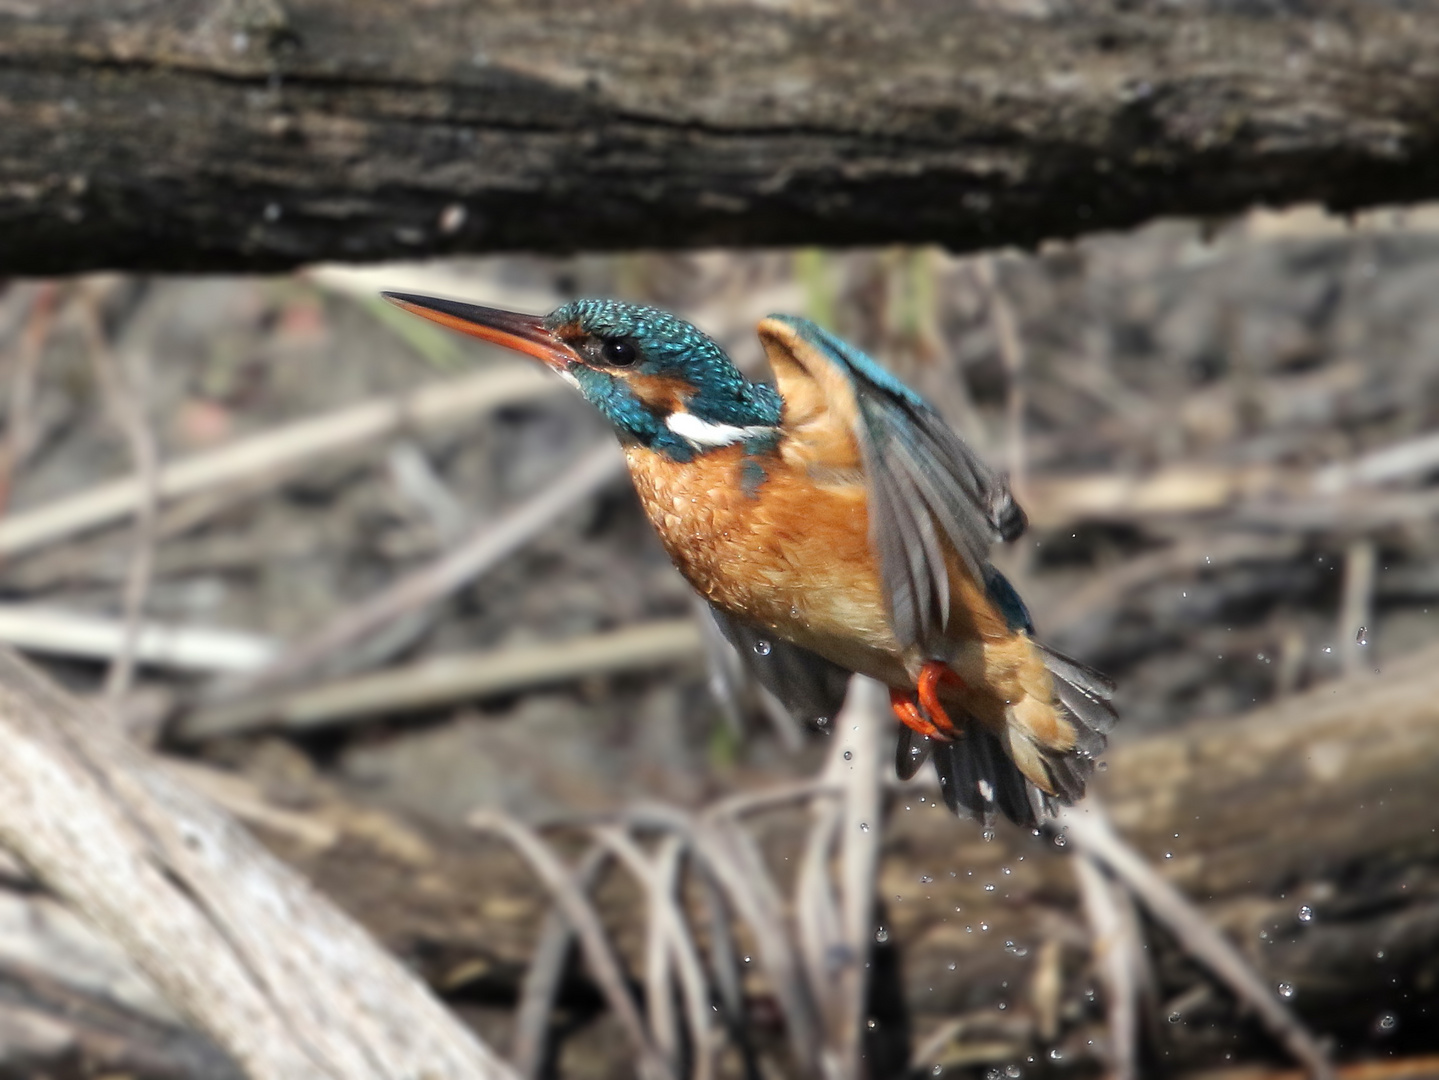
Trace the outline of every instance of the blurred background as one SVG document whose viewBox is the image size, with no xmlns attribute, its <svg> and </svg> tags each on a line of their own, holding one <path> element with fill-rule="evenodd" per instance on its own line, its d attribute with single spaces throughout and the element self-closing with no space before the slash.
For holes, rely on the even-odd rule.
<svg viewBox="0 0 1439 1080">
<path fill-rule="evenodd" d="M 503 354 L 400 315 L 376 299 L 379 288 L 414 289 L 539 312 L 583 294 L 660 304 L 698 323 L 754 373 L 763 369 L 753 323 L 771 310 L 806 314 L 860 345 L 925 394 L 973 445 L 1009 474 L 1033 527 L 997 559 L 1029 602 L 1042 638 L 1115 677 L 1122 720 L 1095 783 L 1127 839 L 1237 944 L 1267 986 L 1363 1077 L 1433 1075 L 1413 1063 L 1439 1052 L 1439 737 L 1436 733 L 1439 469 L 1439 210 L 1425 206 L 1340 219 L 1303 207 L 963 257 L 932 247 L 727 250 L 569 257 L 488 257 L 265 277 L 113 275 L 8 281 L 1 293 L 0 634 L 81 695 L 111 695 L 127 725 L 391 947 L 489 1041 L 508 1047 L 549 901 L 508 847 L 464 825 L 478 807 L 539 827 L 566 859 L 580 853 L 584 827 L 644 803 L 690 813 L 817 775 L 835 742 L 746 697 L 717 699 L 692 601 L 609 459 L 610 433 L 582 401 Z M 885 794 L 865 1043 L 870 1076 L 1092 1076 L 1112 1067 L 1112 985 L 1062 839 L 956 821 L 936 806 L 928 773 Z M 15 869 L 0 892 L 0 1012 L 4 1075 L 224 1076 L 231 1066 L 169 1011 L 117 955 Z M 1129 905 L 1141 1075 L 1284 1076 L 1286 1056 L 1257 1020 L 1163 928 Z M 633 1050 L 586 966 L 574 960 L 556 976 L 548 1051 L 531 1053 L 536 1075 L 631 1076 Z M 790 1076 L 783 994 L 743 955 L 719 1075 Z M 593 878 L 596 909 L 629 971 L 644 967 L 643 892 L 612 866 Z M 778 799 L 747 826 L 781 884 L 804 848 L 809 809 Z M 137 669 L 117 677 L 110 663 L 130 647 Z"/>
</svg>

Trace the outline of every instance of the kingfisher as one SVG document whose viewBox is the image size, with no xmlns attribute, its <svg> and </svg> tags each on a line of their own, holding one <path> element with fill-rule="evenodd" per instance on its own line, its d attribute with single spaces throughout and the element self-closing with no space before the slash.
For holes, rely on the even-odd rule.
<svg viewBox="0 0 1439 1080">
<path fill-rule="evenodd" d="M 677 568 L 704 600 L 757 679 L 801 718 L 823 726 L 837 711 L 851 672 L 886 683 L 900 728 L 895 766 L 906 780 L 932 757 L 946 806 L 989 823 L 1000 813 L 1031 828 L 1081 794 L 1115 719 L 1112 682 L 1091 668 L 1037 642 L 1029 612 L 1011 584 L 988 560 L 993 545 L 1019 537 L 1027 523 L 1003 476 L 989 468 L 925 400 L 865 353 L 805 318 L 774 314 L 756 328 L 774 376 L 773 384 L 747 379 L 717 343 L 692 324 L 654 307 L 605 299 L 578 299 L 542 317 L 428 296 L 388 292 L 385 300 L 436 323 L 538 359 L 576 389 L 614 425 L 643 508 Z"/>
</svg>

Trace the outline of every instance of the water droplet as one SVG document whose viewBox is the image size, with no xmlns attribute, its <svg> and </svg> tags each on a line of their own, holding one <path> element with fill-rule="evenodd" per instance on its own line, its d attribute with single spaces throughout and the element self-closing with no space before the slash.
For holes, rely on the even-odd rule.
<svg viewBox="0 0 1439 1080">
<path fill-rule="evenodd" d="M 266 222 L 271 223 L 279 221 L 283 213 L 281 206 L 275 202 L 270 202 L 265 207 L 263 213 L 263 217 Z"/>
<path fill-rule="evenodd" d="M 1397 1015 L 1391 1012 L 1383 1012 L 1375 1020 L 1374 1026 L 1376 1033 L 1388 1035 L 1396 1030 L 1399 1022 Z"/>
<path fill-rule="evenodd" d="M 943 1064 L 935 1064 L 932 1068 L 931 1075 L 938 1076 L 942 1074 L 943 1070 Z"/>
<path fill-rule="evenodd" d="M 859 823 L 859 828 L 861 832 L 868 832 L 870 828 L 869 824 L 866 822 Z"/>
<path fill-rule="evenodd" d="M 928 875 L 921 875 L 918 881 L 922 884 L 927 884 L 932 882 L 933 878 Z"/>
<path fill-rule="evenodd" d="M 953 971 L 957 969 L 957 963 L 951 960 L 947 966 L 948 970 Z"/>
<path fill-rule="evenodd" d="M 1103 772 L 1108 770 L 1109 766 L 1107 761 L 1099 761 L 1096 765 L 1097 770 Z"/>
<path fill-rule="evenodd" d="M 830 722 L 829 718 L 825 716 L 820 716 L 815 718 L 815 725 L 823 730 L 828 727 Z"/>
<path fill-rule="evenodd" d="M 1012 869 L 1007 866 L 1001 868 L 1002 874 L 1007 875 L 1012 875 Z"/>
<path fill-rule="evenodd" d="M 875 1030 L 878 1026 L 877 1020 L 871 1018 L 867 1020 L 866 1025 L 869 1030 Z"/>
<path fill-rule="evenodd" d="M 760 639 L 755 642 L 753 646 L 753 650 L 755 654 L 763 657 L 771 654 L 772 646 L 770 642 L 766 640 Z"/>
<path fill-rule="evenodd" d="M 852 760 L 854 754 L 849 750 L 845 750 L 842 755 L 845 761 Z"/>
<path fill-rule="evenodd" d="M 1000 1001 L 996 1006 L 998 1010 L 1003 1011 L 1007 1010 L 1007 1002 Z"/>
<path fill-rule="evenodd" d="M 890 936 L 888 930 L 883 926 L 878 926 L 875 932 L 875 941 L 880 944 L 888 942 Z"/>
<path fill-rule="evenodd" d="M 745 956 L 743 959 L 743 963 L 751 963 L 753 959 L 749 956 Z"/>
<path fill-rule="evenodd" d="M 1173 859 L 1173 852 L 1166 852 L 1164 857 L 1167 859 Z"/>
<path fill-rule="evenodd" d="M 1361 626 L 1357 629 L 1355 640 L 1357 645 L 1364 646 L 1368 645 L 1367 627 Z"/>
<path fill-rule="evenodd" d="M 1063 1053 L 1061 1049 L 1057 1048 L 1052 1048 L 1049 1052 L 1048 1056 L 1051 1061 L 1058 1062 L 1063 1061 Z"/>
<path fill-rule="evenodd" d="M 1283 999 L 1290 999 L 1294 997 L 1295 993 L 1295 989 L 1293 985 L 1287 982 L 1280 981 L 1276 987 L 1277 992 Z"/>
<path fill-rule="evenodd" d="M 1067 845 L 1067 840 L 1063 832 L 1056 834 L 1053 841 L 1055 846 L 1059 847 L 1063 847 Z"/>
<path fill-rule="evenodd" d="M 1005 1076 L 1012 1080 L 1016 1080 L 1024 1074 L 1021 1067 L 1016 1064 L 1011 1064 L 1005 1067 Z M 1003 1003 L 1000 1008 L 1004 1008 Z"/>
<path fill-rule="evenodd" d="M 990 925 L 986 922 L 980 922 L 980 931 L 988 931 Z"/>
<path fill-rule="evenodd" d="M 984 886 L 984 891 L 989 892 L 994 892 L 996 887 L 993 883 L 986 883 Z"/>
<path fill-rule="evenodd" d="M 1328 654 L 1332 654 L 1332 646 L 1325 646 L 1322 650 L 1323 653 Z"/>
<path fill-rule="evenodd" d="M 1167 1018 L 1169 1023 L 1174 1024 L 1180 1023 L 1182 1020 L 1182 1015 L 1176 1011 L 1170 1013 Z"/>
<path fill-rule="evenodd" d="M 1384 950 L 1378 950 L 1375 955 L 1377 960 L 1382 960 L 1385 956 Z"/>
<path fill-rule="evenodd" d="M 982 830 L 981 836 L 986 843 L 994 840 L 996 835 L 996 830 L 987 827 Z"/>
<path fill-rule="evenodd" d="M 1012 941 L 1007 940 L 1005 943 L 1005 950 L 1014 956 L 1022 958 L 1028 955 L 1028 951 L 1027 947 L 1017 944 Z"/>
<path fill-rule="evenodd" d="M 1312 921 L 1314 916 L 1312 908 L 1307 905 L 1302 905 L 1298 911 L 1298 917 L 1301 922 L 1308 923 Z"/>
</svg>

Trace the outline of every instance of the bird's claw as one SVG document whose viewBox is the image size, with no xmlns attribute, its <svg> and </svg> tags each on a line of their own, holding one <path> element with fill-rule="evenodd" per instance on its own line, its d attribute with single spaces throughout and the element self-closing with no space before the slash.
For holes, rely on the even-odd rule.
<svg viewBox="0 0 1439 1080">
<path fill-rule="evenodd" d="M 890 688 L 891 707 L 899 721 L 919 734 L 940 742 L 950 742 L 960 733 L 939 701 L 938 690 L 941 685 L 963 686 L 962 680 L 940 661 L 927 661 L 922 667 L 917 681 L 918 687 L 916 694 Z"/>
</svg>

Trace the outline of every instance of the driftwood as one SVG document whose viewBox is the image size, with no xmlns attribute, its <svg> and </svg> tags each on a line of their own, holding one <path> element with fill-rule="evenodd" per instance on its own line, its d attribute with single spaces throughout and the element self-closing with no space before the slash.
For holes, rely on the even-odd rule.
<svg viewBox="0 0 1439 1080">
<path fill-rule="evenodd" d="M 1160 214 L 1222 214 L 1260 203 L 1318 200 L 1341 208 L 1434 196 L 1438 90 L 1426 63 L 1439 45 L 1435 4 L 1322 0 L 1295 8 L 1262 0 L 1070 4 L 901 2 L 876 15 L 869 4 L 690 4 L 669 0 L 619 5 L 392 4 L 374 0 L 196 0 L 137 6 L 116 0 L 13 0 L 0 7 L 0 270 L 65 273 L 89 267 L 242 269 L 448 251 L 777 243 L 937 242 L 968 249 L 1130 225 Z"/>
<path fill-rule="evenodd" d="M 232 820 L 124 739 L 106 715 L 85 709 L 8 652 L 0 652 L 0 841 L 44 883 L 120 944 L 180 1014 L 213 1037 L 253 1077 L 505 1077 L 510 1071 L 454 1019 L 398 963 L 301 879 L 272 860 Z"/>
</svg>

